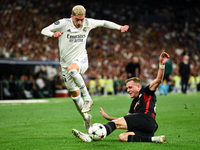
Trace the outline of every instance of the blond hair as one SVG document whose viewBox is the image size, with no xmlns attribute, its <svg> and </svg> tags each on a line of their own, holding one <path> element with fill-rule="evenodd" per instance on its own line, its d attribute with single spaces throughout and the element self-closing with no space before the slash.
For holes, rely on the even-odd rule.
<svg viewBox="0 0 200 150">
<path fill-rule="evenodd" d="M 134 81 L 134 83 L 137 83 L 141 85 L 142 88 L 142 86 L 141 79 L 140 79 L 136 77 L 131 77 L 133 78 L 130 78 L 124 81 L 126 82 L 126 83 L 130 81 Z"/>
<path fill-rule="evenodd" d="M 81 15 L 85 15 L 86 13 L 86 9 L 81 5 L 77 5 L 73 7 L 72 12 L 73 17 L 74 16 Z"/>
</svg>

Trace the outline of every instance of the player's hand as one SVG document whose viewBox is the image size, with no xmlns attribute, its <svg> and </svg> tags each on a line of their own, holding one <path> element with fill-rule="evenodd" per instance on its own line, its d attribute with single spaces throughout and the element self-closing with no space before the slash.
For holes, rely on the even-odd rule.
<svg viewBox="0 0 200 150">
<path fill-rule="evenodd" d="M 64 32 L 53 32 L 55 33 L 51 36 L 57 38 L 61 36 Z"/>
<path fill-rule="evenodd" d="M 127 25 L 123 25 L 125 26 L 121 26 L 120 31 L 122 32 L 126 32 L 129 28 L 129 26 Z"/>
<path fill-rule="evenodd" d="M 170 58 L 169 54 L 165 53 L 167 52 L 162 52 L 160 56 L 160 63 L 161 65 L 165 65 L 165 64 L 169 59 Z"/>
<path fill-rule="evenodd" d="M 108 119 L 109 117 L 100 106 L 100 112 L 105 119 Z"/>
</svg>

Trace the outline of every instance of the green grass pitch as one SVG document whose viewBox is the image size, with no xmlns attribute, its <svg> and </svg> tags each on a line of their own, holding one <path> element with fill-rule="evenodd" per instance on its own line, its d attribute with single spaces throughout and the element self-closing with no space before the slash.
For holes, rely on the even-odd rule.
<svg viewBox="0 0 200 150">
<path fill-rule="evenodd" d="M 149 143 L 124 143 L 118 141 L 118 135 L 126 130 L 116 130 L 102 141 L 97 141 L 89 143 L 84 143 L 79 139 L 74 137 L 71 131 L 74 128 L 79 130 L 85 132 L 82 118 L 76 109 L 74 104 L 71 98 L 57 98 L 41 99 L 47 101 L 43 102 L 38 99 L 37 101 L 42 103 L 4 103 L 0 102 L 0 150 L 57 150 L 102 150 L 147 150 L 200 150 L 200 93 L 176 94 L 170 93 L 166 96 L 157 95 L 157 114 L 156 119 L 159 127 L 155 135 L 166 135 L 167 140 L 167 144 Z M 127 96 L 114 96 L 93 96 L 94 104 L 89 113 L 93 116 L 92 123 L 107 123 L 107 121 L 101 116 L 99 107 L 102 107 L 107 114 L 111 116 L 120 117 L 126 115 L 128 112 L 132 99 Z M 30 100 L 26 100 L 26 102 L 31 102 Z"/>
</svg>

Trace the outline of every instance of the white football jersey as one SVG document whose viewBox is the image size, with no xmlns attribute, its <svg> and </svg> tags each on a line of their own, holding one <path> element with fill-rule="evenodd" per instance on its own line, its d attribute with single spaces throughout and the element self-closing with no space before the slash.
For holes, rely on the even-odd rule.
<svg viewBox="0 0 200 150">
<path fill-rule="evenodd" d="M 61 66 L 65 68 L 66 68 L 77 58 L 87 56 L 86 45 L 86 41 L 90 30 L 91 30 L 97 27 L 105 27 L 107 28 L 120 30 L 121 25 L 116 24 L 112 22 L 103 20 L 98 20 L 89 18 L 85 18 L 82 27 L 78 28 L 77 28 L 73 25 L 72 20 L 71 18 L 65 18 L 59 20 L 45 28 L 41 31 L 42 34 L 47 36 L 52 37 L 53 33 L 57 31 L 62 32 L 64 32 L 59 38 L 60 61 Z"/>
</svg>

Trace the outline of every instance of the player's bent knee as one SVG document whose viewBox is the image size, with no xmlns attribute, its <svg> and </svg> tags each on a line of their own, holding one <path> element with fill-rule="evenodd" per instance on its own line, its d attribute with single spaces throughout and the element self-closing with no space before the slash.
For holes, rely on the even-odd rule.
<svg viewBox="0 0 200 150">
<path fill-rule="evenodd" d="M 75 63 L 73 63 L 68 67 L 67 72 L 69 72 L 71 70 L 77 70 L 78 71 L 79 70 L 79 66 Z"/>
<path fill-rule="evenodd" d="M 70 91 L 70 94 L 73 100 L 73 97 L 78 97 L 80 94 L 80 90 L 75 90 L 77 91 Z"/>
</svg>

